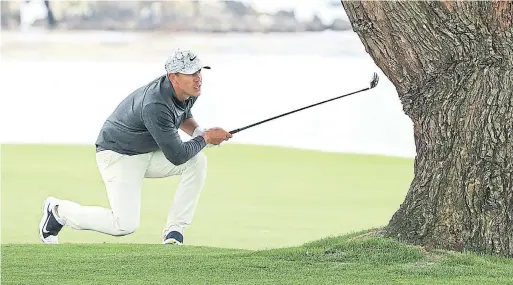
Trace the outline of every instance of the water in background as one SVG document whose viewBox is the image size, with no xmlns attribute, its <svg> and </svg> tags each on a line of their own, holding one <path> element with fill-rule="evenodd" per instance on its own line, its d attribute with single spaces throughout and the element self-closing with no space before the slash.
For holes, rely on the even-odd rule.
<svg viewBox="0 0 513 285">
<path fill-rule="evenodd" d="M 374 71 L 380 75 L 380 83 L 375 89 L 305 110 L 238 133 L 229 143 L 244 143 L 302 148 L 326 151 L 366 153 L 413 157 L 415 153 L 412 124 L 403 111 L 394 86 L 375 65 L 353 32 L 333 33 L 327 32 L 289 35 L 184 35 L 173 39 L 182 46 L 195 46 L 204 62 L 212 66 L 212 70 L 204 70 L 203 91 L 192 112 L 203 127 L 219 126 L 231 130 L 301 107 L 367 87 Z M 60 143 L 93 144 L 103 122 L 120 100 L 136 88 L 162 74 L 164 58 L 140 53 L 126 56 L 124 60 L 83 59 L 79 57 L 63 60 L 39 58 L 33 56 L 10 58 L 3 55 L 1 67 L 0 143 Z M 53 37 L 53 41 L 71 42 L 90 41 L 127 43 L 138 41 L 137 36 L 129 34 L 91 33 L 85 38 L 74 34 Z M 25 36 L 24 41 L 37 43 L 46 36 Z"/>
</svg>

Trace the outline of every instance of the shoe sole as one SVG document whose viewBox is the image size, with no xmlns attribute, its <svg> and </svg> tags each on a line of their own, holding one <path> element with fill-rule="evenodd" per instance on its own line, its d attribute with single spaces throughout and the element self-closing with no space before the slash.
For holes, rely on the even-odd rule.
<svg viewBox="0 0 513 285">
<path fill-rule="evenodd" d="M 39 225 L 39 231 L 40 239 L 46 244 L 58 244 L 58 240 L 56 236 L 54 240 L 47 238 L 45 239 L 43 235 L 43 229 L 48 219 L 49 219 L 48 214 L 47 208 L 51 205 L 52 201 L 55 200 L 53 197 L 50 197 L 45 200 L 42 210 L 42 218 Z"/>
<path fill-rule="evenodd" d="M 163 244 L 167 244 L 182 245 L 182 243 L 177 240 L 173 238 L 169 238 L 171 239 L 166 239 L 163 243 Z"/>
</svg>

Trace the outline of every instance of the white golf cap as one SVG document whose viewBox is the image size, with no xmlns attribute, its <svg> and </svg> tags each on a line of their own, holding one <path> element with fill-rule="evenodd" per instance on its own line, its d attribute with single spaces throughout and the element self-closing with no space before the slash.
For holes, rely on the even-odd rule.
<svg viewBox="0 0 513 285">
<path fill-rule="evenodd" d="M 168 74 L 173 73 L 192 74 L 198 71 L 203 68 L 206 69 L 210 69 L 210 66 L 204 66 L 198 56 L 193 52 L 189 50 L 185 50 L 177 49 L 167 60 L 165 64 L 165 68 Z"/>
</svg>

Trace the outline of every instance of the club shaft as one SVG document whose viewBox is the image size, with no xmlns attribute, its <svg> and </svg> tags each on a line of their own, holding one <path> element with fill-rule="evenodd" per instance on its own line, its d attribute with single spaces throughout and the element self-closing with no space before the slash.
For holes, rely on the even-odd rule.
<svg viewBox="0 0 513 285">
<path fill-rule="evenodd" d="M 241 131 L 261 124 L 281 117 L 297 112 L 303 110 L 329 102 L 335 100 L 351 95 L 371 89 L 371 88 L 368 87 L 351 93 L 346 94 L 333 98 L 320 102 L 307 106 L 301 108 L 282 114 L 263 120 L 247 126 L 230 131 L 231 135 Z"/>
</svg>

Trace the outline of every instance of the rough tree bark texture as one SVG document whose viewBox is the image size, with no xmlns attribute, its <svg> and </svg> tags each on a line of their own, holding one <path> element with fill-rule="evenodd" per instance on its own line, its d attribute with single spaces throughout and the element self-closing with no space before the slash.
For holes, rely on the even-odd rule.
<svg viewBox="0 0 513 285">
<path fill-rule="evenodd" d="M 468 250 L 484 253 L 495 253 L 513 258 L 513 28 L 512 24 L 513 2 L 466 1 L 456 2 L 431 1 L 419 2 L 360 1 L 356 2 L 342 2 L 355 31 L 359 36 L 368 53 L 396 87 L 405 112 L 412 119 L 417 153 L 414 166 L 415 175 L 404 202 L 393 216 L 384 231 L 386 236 L 399 238 L 404 241 L 425 246 L 455 250 Z"/>
</svg>

